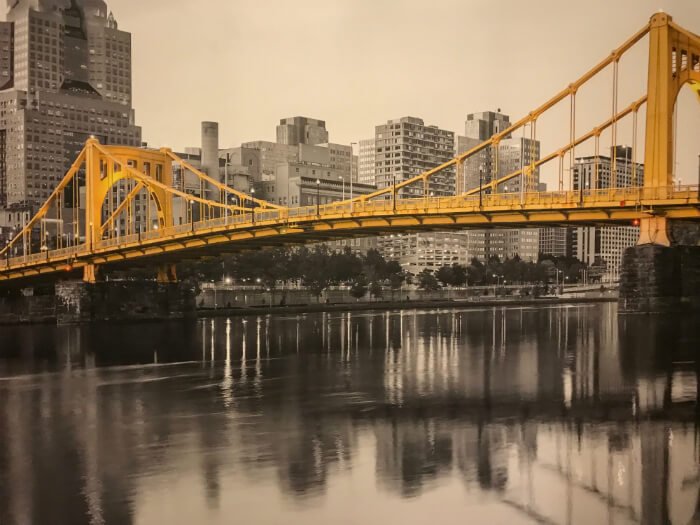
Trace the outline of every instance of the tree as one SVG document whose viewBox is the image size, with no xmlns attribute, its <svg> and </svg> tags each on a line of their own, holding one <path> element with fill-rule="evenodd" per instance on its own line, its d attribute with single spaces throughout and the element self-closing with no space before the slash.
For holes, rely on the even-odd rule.
<svg viewBox="0 0 700 525">
<path fill-rule="evenodd" d="M 350 289 L 350 295 L 354 298 L 359 300 L 365 296 L 368 290 L 366 278 L 360 274 L 353 283 Z"/>
<path fill-rule="evenodd" d="M 370 294 L 370 295 L 376 299 L 379 299 L 383 297 L 383 289 L 380 282 L 374 281 L 370 284 L 369 290 Z"/>
<path fill-rule="evenodd" d="M 444 286 L 449 286 L 453 284 L 453 272 L 451 266 L 441 266 L 438 270 L 435 276 Z"/>
<path fill-rule="evenodd" d="M 439 285 L 438 281 L 432 273 L 426 269 L 418 274 L 418 285 L 420 289 L 427 291 L 435 291 L 439 289 Z"/>
<path fill-rule="evenodd" d="M 467 268 L 462 265 L 455 263 L 452 267 L 452 284 L 457 287 L 464 286 L 467 282 Z"/>
<path fill-rule="evenodd" d="M 333 280 L 333 271 L 330 262 L 329 249 L 324 245 L 320 245 L 315 247 L 313 251 L 309 251 L 302 267 L 302 284 L 308 288 L 315 297 L 319 300 L 322 293 L 329 287 Z"/>
</svg>

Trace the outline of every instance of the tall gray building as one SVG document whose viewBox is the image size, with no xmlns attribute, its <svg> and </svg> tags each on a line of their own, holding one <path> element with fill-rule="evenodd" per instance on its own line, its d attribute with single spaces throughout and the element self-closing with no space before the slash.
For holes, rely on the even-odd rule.
<svg viewBox="0 0 700 525">
<path fill-rule="evenodd" d="M 425 125 L 423 120 L 415 117 L 403 117 L 375 127 L 375 141 L 360 141 L 360 162 L 364 167 L 361 174 L 361 180 L 368 180 L 373 176 L 378 188 L 384 188 L 411 178 L 451 160 L 454 156 L 454 133 L 431 125 Z M 377 238 L 377 247 L 385 257 L 396 260 L 409 272 L 416 274 L 425 269 L 433 271 L 444 265 L 466 262 L 466 231 L 405 234 Z M 454 170 L 450 168 L 431 177 L 427 190 L 434 196 L 445 196 L 454 195 L 455 187 Z M 416 184 L 400 190 L 399 198 L 422 198 L 426 196 L 423 184 Z M 374 143 L 374 170 L 372 173 L 370 149 Z"/>
<path fill-rule="evenodd" d="M 361 183 L 376 185 L 376 142 L 374 137 L 370 139 L 362 140 L 359 141 L 358 170 L 358 181 Z"/>
<path fill-rule="evenodd" d="M 624 250 L 635 245 L 639 238 L 639 227 L 629 226 L 580 227 L 573 229 L 572 248 L 573 253 L 579 260 L 590 265 L 600 264 L 605 265 L 604 280 L 614 281 L 618 279 Z M 610 156 L 591 156 L 576 158 L 573 177 L 574 189 L 579 190 L 583 184 L 584 190 L 617 187 L 641 186 L 644 182 L 644 164 L 632 162 L 632 149 L 624 146 L 612 147 Z"/>
<path fill-rule="evenodd" d="M 412 117 L 404 117 L 399 119 L 391 120 L 375 128 L 375 174 L 377 187 L 381 189 L 411 178 L 451 160 L 454 156 L 454 132 L 441 129 L 434 125 L 425 125 L 423 119 Z M 429 190 L 436 196 L 445 196 L 454 195 L 455 191 L 454 168 L 449 168 L 430 178 Z M 401 190 L 403 196 L 424 197 L 424 190 L 421 185 L 414 185 Z"/>
<path fill-rule="evenodd" d="M 103 0 L 8 0 L 7 22 L 0 22 L 0 155 L 0 206 L 23 202 L 35 206 L 45 201 L 62 178 L 89 137 L 93 135 L 103 143 L 141 146 L 141 129 L 134 124 L 134 112 L 131 106 L 131 35 L 119 29 L 116 21 Z"/>
<path fill-rule="evenodd" d="M 457 194 L 462 193 L 503 177 L 520 169 L 539 159 L 540 153 L 540 142 L 525 138 L 509 136 L 501 140 L 497 148 L 487 148 L 467 159 L 464 164 L 463 174 L 456 182 Z M 470 256 L 483 260 L 496 256 L 501 260 L 518 256 L 524 260 L 537 260 L 539 249 L 539 233 L 537 229 L 525 228 L 502 230 L 468 230 L 468 248 Z M 509 117 L 499 112 L 482 112 L 468 115 L 465 124 L 465 136 L 458 137 L 458 154 L 464 153 L 506 129 L 511 125 Z M 520 176 L 498 186 L 498 192 L 507 193 L 516 193 L 537 191 L 539 186 L 539 170 L 537 168 L 522 188 Z"/>
</svg>

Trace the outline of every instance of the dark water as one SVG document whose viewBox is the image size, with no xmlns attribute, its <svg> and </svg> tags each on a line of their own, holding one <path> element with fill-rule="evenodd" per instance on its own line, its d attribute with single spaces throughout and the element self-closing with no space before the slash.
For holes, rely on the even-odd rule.
<svg viewBox="0 0 700 525">
<path fill-rule="evenodd" d="M 699 448 L 697 423 L 700 328 L 694 319 L 634 318 L 618 320 L 614 305 L 546 308 L 303 315 L 144 325 L 0 328 L 0 524 L 178 524 L 217 523 L 312 524 L 560 524 L 698 524 Z"/>
</svg>

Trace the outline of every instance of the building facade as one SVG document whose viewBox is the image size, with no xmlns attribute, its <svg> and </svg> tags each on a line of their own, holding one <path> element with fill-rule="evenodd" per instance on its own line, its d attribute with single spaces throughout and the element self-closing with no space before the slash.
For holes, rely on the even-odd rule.
<svg viewBox="0 0 700 525">
<path fill-rule="evenodd" d="M 415 117 L 404 117 L 399 119 L 390 120 L 375 128 L 375 175 L 377 187 L 381 189 L 409 179 L 451 160 L 454 156 L 454 132 L 441 129 L 433 125 L 425 125 L 423 120 Z M 454 168 L 448 168 L 430 178 L 429 191 L 435 196 L 445 196 L 454 195 L 455 191 Z M 401 196 L 410 197 L 424 197 L 424 188 L 421 184 L 401 189 Z"/>
<path fill-rule="evenodd" d="M 366 184 L 376 185 L 376 142 L 375 138 L 359 140 L 358 171 L 358 182 Z"/>
<path fill-rule="evenodd" d="M 465 160 L 461 176 L 455 181 L 458 194 L 476 188 L 515 172 L 539 159 L 540 153 L 540 142 L 525 138 L 509 136 L 501 140 L 497 148 L 487 148 Z M 521 229 L 468 230 L 468 247 L 470 258 L 475 257 L 481 260 L 497 257 L 501 260 L 517 256 L 526 261 L 536 261 L 540 250 L 539 243 L 539 231 L 533 227 Z M 468 115 L 465 124 L 465 136 L 458 137 L 458 154 L 465 153 L 494 135 L 507 129 L 511 124 L 508 116 L 499 112 L 482 112 Z M 539 169 L 536 169 L 528 178 L 517 177 L 499 186 L 497 191 L 503 193 L 517 193 L 539 191 Z"/>
<path fill-rule="evenodd" d="M 103 143 L 141 146 L 141 129 L 134 124 L 134 112 L 131 106 L 131 35 L 119 29 L 116 21 L 102 0 L 75 0 L 70 3 L 48 0 L 21 0 L 10 5 L 6 21 L 0 25 L 0 83 L 4 88 L 0 93 L 0 205 L 22 203 L 37 206 L 44 202 L 67 171 L 90 136 L 94 136 Z"/>
<path fill-rule="evenodd" d="M 282 119 L 277 127 L 277 143 L 282 144 L 295 146 L 299 144 L 306 144 L 310 145 L 327 144 L 329 141 L 329 135 L 324 121 L 300 116 Z"/>
<path fill-rule="evenodd" d="M 432 125 L 426 125 L 422 119 L 413 117 L 404 117 L 376 126 L 374 139 L 360 141 L 360 179 L 364 181 L 374 180 L 378 188 L 385 188 L 409 179 L 449 161 L 454 157 L 454 133 Z M 376 238 L 377 248 L 386 258 L 398 261 L 407 272 L 417 274 L 424 270 L 433 271 L 444 265 L 466 261 L 466 231 L 392 235 Z M 454 168 L 449 168 L 430 178 L 427 188 L 422 184 L 415 184 L 399 190 L 397 198 L 417 198 L 454 195 L 455 189 Z"/>
<path fill-rule="evenodd" d="M 540 254 L 558 257 L 565 257 L 571 255 L 569 248 L 569 228 L 565 227 L 547 227 L 539 229 L 539 250 Z"/>
<path fill-rule="evenodd" d="M 571 242 L 573 254 L 580 260 L 589 265 L 600 265 L 604 266 L 603 281 L 618 281 L 624 249 L 634 246 L 639 238 L 639 227 L 631 226 L 579 227 L 574 229 Z M 583 187 L 584 191 L 617 187 L 643 186 L 644 180 L 644 165 L 633 161 L 633 148 L 622 146 L 611 148 L 610 156 L 590 156 L 577 158 L 574 165 L 573 182 L 575 191 Z"/>
</svg>

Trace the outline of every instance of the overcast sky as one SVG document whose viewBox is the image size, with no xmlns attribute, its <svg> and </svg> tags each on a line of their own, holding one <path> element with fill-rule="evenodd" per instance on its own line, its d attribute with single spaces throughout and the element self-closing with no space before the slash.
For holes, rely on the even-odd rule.
<svg viewBox="0 0 700 525">
<path fill-rule="evenodd" d="M 325 120 L 333 142 L 348 143 L 373 136 L 374 126 L 388 119 L 410 115 L 462 134 L 467 113 L 500 108 L 516 120 L 566 86 L 648 22 L 649 17 L 661 7 L 686 28 L 700 34 L 700 0 L 397 0 L 107 0 L 122 29 L 133 33 L 134 105 L 144 139 L 154 146 L 168 145 L 176 149 L 199 143 L 200 120 L 220 121 L 222 147 L 260 139 L 274 140 L 278 119 L 300 114 Z M 685 90 L 679 124 L 686 130 L 680 144 L 686 177 L 697 177 L 697 155 L 700 151 L 700 107 Z M 635 97 L 643 92 L 646 70 L 646 44 L 621 67 L 626 76 L 621 93 Z M 589 108 L 580 102 L 582 125 L 610 117 L 610 95 L 596 94 Z M 567 131 L 542 128 L 543 152 L 563 145 Z"/>
</svg>

